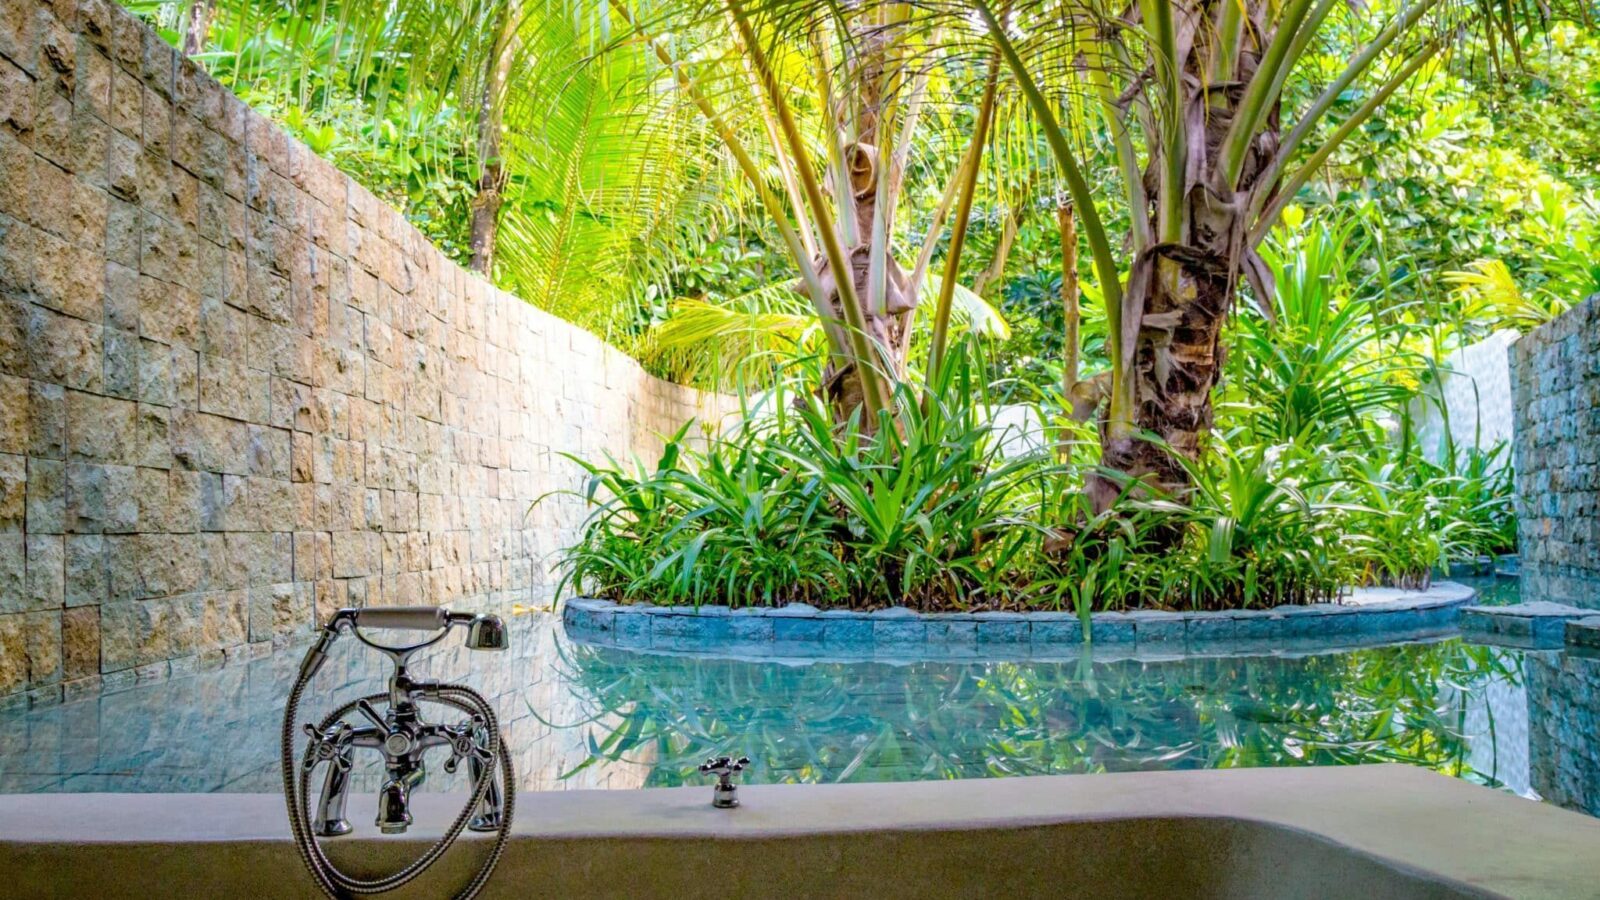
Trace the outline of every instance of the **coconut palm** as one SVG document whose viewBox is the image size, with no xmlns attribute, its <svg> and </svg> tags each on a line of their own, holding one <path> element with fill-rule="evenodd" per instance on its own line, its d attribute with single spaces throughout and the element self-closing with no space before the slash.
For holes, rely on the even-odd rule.
<svg viewBox="0 0 1600 900">
<path fill-rule="evenodd" d="M 400 64 L 473 101 L 482 174 L 473 227 L 474 259 L 504 258 L 503 281 L 546 307 L 619 293 L 699 210 L 694 205 L 728 162 L 794 266 L 796 292 L 819 322 L 831 362 L 821 387 L 842 423 L 860 411 L 867 431 L 893 415 L 894 383 L 907 377 L 920 298 L 939 247 L 944 260 L 928 323 L 926 382 L 937 385 L 960 281 L 966 233 L 979 193 L 1036 180 L 985 176 L 997 135 L 1024 117 L 1043 143 L 1090 258 L 1108 326 L 1109 373 L 1070 385 L 1072 406 L 1100 420 L 1104 466 L 1179 496 L 1211 426 L 1224 322 L 1243 283 L 1270 318 L 1272 273 L 1256 250 L 1283 208 L 1344 140 L 1439 53 L 1471 10 L 1432 0 L 1389 0 L 1371 7 L 1324 0 L 955 0 L 944 2 L 781 0 L 575 0 L 558 8 L 501 0 L 438 3 L 433 0 L 284 0 L 317 21 L 344 21 L 374 77 Z M 1365 37 L 1351 59 L 1305 97 L 1284 90 L 1297 66 L 1333 31 Z M 1084 136 L 1093 130 L 1110 144 L 1120 178 L 1103 180 L 1089 168 Z M 1090 482 L 1096 507 L 1107 507 L 1121 489 L 1111 479 Z M 499 186 L 520 177 L 547 189 L 548 200 L 519 186 L 520 204 Z M 911 241 L 907 210 L 917 204 L 927 226 Z M 1130 220 L 1120 240 L 1107 229 L 1108 209 Z"/>
<path fill-rule="evenodd" d="M 1006 16 L 986 0 L 974 0 L 988 32 L 1032 108 L 1076 205 L 1110 318 L 1111 373 L 1090 385 L 1100 402 L 1104 465 L 1179 495 L 1189 483 L 1183 460 L 1198 458 L 1213 420 L 1212 391 L 1222 370 L 1221 329 L 1243 282 L 1271 318 L 1272 274 L 1255 250 L 1286 205 L 1339 144 L 1442 49 L 1448 18 L 1438 0 L 1417 0 L 1388 12 L 1323 0 L 1142 0 L 1130 6 L 1083 0 L 1026 2 Z M 1064 133 L 1048 94 L 1069 81 L 1093 92 L 1116 147 L 1123 198 L 1132 216 L 1123 260 L 1100 219 L 1081 159 Z M 1291 73 L 1335 19 L 1359 33 L 1376 12 L 1380 17 L 1360 51 L 1307 102 L 1289 107 L 1283 91 Z M 1102 479 L 1091 488 L 1102 507 L 1116 496 L 1116 486 Z M 1338 113 L 1342 118 L 1330 131 L 1321 120 Z"/>
</svg>

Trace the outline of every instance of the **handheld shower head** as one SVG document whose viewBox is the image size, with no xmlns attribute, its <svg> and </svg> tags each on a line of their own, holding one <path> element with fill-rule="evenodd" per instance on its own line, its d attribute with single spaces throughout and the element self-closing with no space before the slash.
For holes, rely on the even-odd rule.
<svg viewBox="0 0 1600 900">
<path fill-rule="evenodd" d="M 498 615 L 481 614 L 473 617 L 469 625 L 465 644 L 469 649 L 480 650 L 504 650 L 508 648 L 509 641 L 504 622 Z"/>
</svg>

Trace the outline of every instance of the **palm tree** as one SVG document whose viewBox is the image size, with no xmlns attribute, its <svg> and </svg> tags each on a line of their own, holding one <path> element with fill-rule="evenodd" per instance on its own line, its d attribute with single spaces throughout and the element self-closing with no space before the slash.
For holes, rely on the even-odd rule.
<svg viewBox="0 0 1600 900">
<path fill-rule="evenodd" d="M 893 382 L 906 378 L 919 299 L 938 246 L 945 248 L 924 369 L 933 385 L 945 354 L 968 224 L 996 126 L 1026 114 L 1046 146 L 1088 252 L 1108 326 L 1111 372 L 1069 387 L 1073 407 L 1099 419 L 1104 467 L 1123 476 L 1091 482 L 1094 505 L 1104 510 L 1129 480 L 1181 497 L 1212 422 L 1212 392 L 1222 368 L 1221 330 L 1242 283 L 1269 317 L 1274 285 L 1257 248 L 1284 206 L 1342 142 L 1444 48 L 1461 10 L 1434 0 L 1360 9 L 1334 0 L 1015 0 L 912 4 L 903 0 L 700 0 L 636 6 L 637 0 L 530 7 L 515 0 L 385 0 L 301 1 L 308 15 L 382 24 L 352 30 L 378 71 L 395 59 L 475 100 L 482 174 L 474 218 L 474 260 L 502 259 L 501 281 L 542 305 L 556 307 L 610 293 L 645 268 L 682 221 L 684 189 L 712 168 L 705 141 L 718 142 L 795 266 L 796 289 L 821 324 L 831 362 L 821 387 L 843 423 L 861 409 L 864 429 L 892 417 Z M 917 172 L 923 197 L 936 197 L 917 254 L 903 252 L 911 154 L 934 147 L 927 108 L 933 95 L 954 101 L 966 140 L 936 147 L 947 157 Z M 1290 75 L 1335 23 L 1365 40 L 1343 69 L 1301 102 L 1286 100 Z M 1090 186 L 1084 153 L 1071 137 L 1098 129 L 1111 144 L 1129 231 L 1116 241 L 1102 215 L 1107 192 Z M 520 174 L 560 195 L 547 203 L 525 185 L 500 195 Z"/>
<path fill-rule="evenodd" d="M 204 19 L 238 32 L 263 21 L 276 23 L 282 42 L 243 69 L 246 78 L 275 78 L 287 83 L 341 83 L 370 104 L 377 126 L 396 103 L 409 107 L 405 120 L 427 128 L 441 117 L 460 117 L 475 140 L 464 141 L 458 152 L 474 175 L 467 249 L 470 267 L 537 305 L 592 327 L 607 327 L 626 310 L 633 287 L 685 233 L 722 225 L 721 167 L 705 130 L 659 94 L 640 54 L 610 53 L 611 22 L 601 3 L 579 2 L 562 7 L 511 0 L 280 0 L 177 0 L 158 5 L 161 18 L 189 24 Z M 208 65 L 240 68 L 214 49 Z M 199 32 L 190 27 L 184 41 L 199 41 Z"/>
<path fill-rule="evenodd" d="M 1256 248 L 1285 205 L 1344 140 L 1443 48 L 1447 24 L 1439 0 L 1415 0 L 1390 14 L 1338 74 L 1297 111 L 1286 108 L 1284 84 L 1324 27 L 1341 11 L 1358 34 L 1371 9 L 1355 10 L 1333 0 L 1141 0 L 1129 8 L 1093 0 L 1045 0 L 1025 4 L 1009 16 L 997 13 L 988 0 L 973 0 L 989 34 L 1021 91 L 1026 95 L 1077 207 L 1107 308 L 1112 369 L 1097 386 L 1104 466 L 1180 497 L 1189 482 L 1182 462 L 1198 458 L 1213 420 L 1212 393 L 1222 368 L 1221 330 L 1243 279 L 1269 318 L 1274 287 Z M 1123 199 L 1131 215 L 1126 278 L 1083 174 L 1083 162 L 1067 140 L 1045 91 L 1064 80 L 1044 62 L 1072 58 L 1072 81 L 1093 92 L 1116 149 Z M 1122 487 L 1103 477 L 1090 486 L 1098 508 L 1108 507 Z M 1324 136 L 1318 126 L 1337 110 L 1343 118 Z M 1351 91 L 1362 99 L 1350 109 Z"/>
</svg>

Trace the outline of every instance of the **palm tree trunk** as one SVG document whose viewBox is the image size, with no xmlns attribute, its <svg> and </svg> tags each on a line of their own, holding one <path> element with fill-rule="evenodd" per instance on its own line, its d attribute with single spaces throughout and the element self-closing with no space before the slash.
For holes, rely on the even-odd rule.
<svg viewBox="0 0 1600 900">
<path fill-rule="evenodd" d="M 1167 271 L 1128 285 L 1129 304 L 1143 304 L 1144 310 L 1132 351 L 1133 434 L 1106 434 L 1103 440 L 1102 465 L 1150 485 L 1165 494 L 1181 498 L 1191 482 L 1182 462 L 1197 460 L 1214 420 L 1212 393 L 1221 373 L 1224 352 L 1219 340 L 1232 297 L 1232 279 L 1219 246 L 1181 260 L 1161 259 L 1153 266 Z"/>
<path fill-rule="evenodd" d="M 1191 484 L 1186 465 L 1199 459 L 1214 420 L 1213 393 L 1223 368 L 1222 330 L 1242 277 L 1249 277 L 1257 293 L 1268 289 L 1262 282 L 1264 270 L 1247 239 L 1249 199 L 1258 189 L 1271 193 L 1276 175 L 1268 172 L 1272 150 L 1280 145 L 1279 98 L 1270 88 L 1271 71 L 1258 71 L 1272 55 L 1272 47 L 1249 43 L 1231 50 L 1220 64 L 1214 55 L 1223 48 L 1194 47 L 1169 74 L 1170 111 L 1161 126 L 1168 131 L 1157 152 L 1162 181 L 1158 186 L 1156 233 L 1159 242 L 1138 255 L 1129 273 L 1123 303 L 1122 357 L 1115 366 L 1129 393 L 1129 428 L 1103 430 L 1101 465 L 1174 499 L 1183 500 Z M 1165 14 L 1156 31 L 1173 29 L 1172 20 L 1201 15 L 1206 8 L 1154 0 L 1146 5 L 1150 15 Z M 1089 488 L 1097 508 L 1106 509 L 1124 487 L 1098 478 Z M 1205 74 L 1219 67 L 1235 73 L 1236 86 L 1204 92 Z M 1288 45 L 1291 33 L 1273 35 L 1268 43 Z M 1300 0 L 1300 15 L 1309 11 L 1309 0 Z M 1246 8 L 1247 19 L 1256 19 L 1254 7 Z"/>
<path fill-rule="evenodd" d="M 214 14 L 213 0 L 193 0 L 186 11 L 184 32 L 181 50 L 184 55 L 190 57 L 197 55 L 205 49 L 209 36 L 209 31 Z"/>
<path fill-rule="evenodd" d="M 1063 309 L 1064 332 L 1063 337 L 1063 398 L 1070 398 L 1079 381 L 1080 359 L 1080 294 L 1077 270 L 1077 235 L 1073 207 L 1070 201 L 1057 206 L 1057 224 L 1062 257 L 1062 275 L 1060 293 Z"/>
<path fill-rule="evenodd" d="M 878 366 L 892 393 L 910 338 L 910 313 L 916 304 L 909 275 L 893 256 L 894 215 L 901 178 L 892 144 L 896 96 L 904 74 L 895 69 L 897 48 L 904 29 L 895 23 L 887 3 L 865 7 L 852 24 L 856 49 L 847 77 L 837 84 L 848 95 L 832 98 L 826 50 L 817 43 L 819 73 L 831 145 L 851 134 L 855 140 L 840 148 L 833 183 L 841 213 L 840 232 L 852 270 L 848 276 L 865 325 L 866 337 L 874 349 L 864 363 Z M 855 359 L 843 366 L 829 365 L 819 392 L 829 401 L 837 420 L 843 423 L 864 400 L 858 368 L 864 360 Z M 822 253 L 813 262 L 826 286 L 835 318 L 847 320 L 843 306 L 847 294 L 837 289 L 840 278 Z"/>
<path fill-rule="evenodd" d="M 500 215 L 508 176 L 502 153 L 502 123 L 509 70 L 514 54 L 514 41 L 518 15 L 513 3 L 501 8 L 496 40 L 486 61 L 477 120 L 478 132 L 478 153 L 481 169 L 471 209 L 469 246 L 471 255 L 470 269 L 487 277 L 491 275 Z"/>
</svg>

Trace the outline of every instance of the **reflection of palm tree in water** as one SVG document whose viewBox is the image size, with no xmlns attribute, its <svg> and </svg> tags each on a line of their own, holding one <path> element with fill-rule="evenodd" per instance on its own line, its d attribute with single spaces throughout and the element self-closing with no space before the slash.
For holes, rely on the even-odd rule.
<svg viewBox="0 0 1600 900">
<path fill-rule="evenodd" d="M 1475 771 L 1466 761 L 1469 742 L 1493 737 L 1465 733 L 1466 708 L 1485 683 L 1520 679 L 1520 653 L 1447 641 L 1302 657 L 1187 658 L 1168 661 L 1029 661 L 817 662 L 806 665 L 637 653 L 609 648 L 567 647 L 559 664 L 586 715 L 555 727 L 586 729 L 587 754 L 568 771 L 622 764 L 648 766 L 648 787 L 700 782 L 696 766 L 710 755 L 748 755 L 754 762 L 747 780 L 771 782 L 879 781 L 1187 768 L 1406 762 L 1493 784 L 1495 773 Z"/>
</svg>

